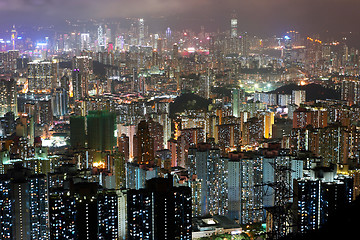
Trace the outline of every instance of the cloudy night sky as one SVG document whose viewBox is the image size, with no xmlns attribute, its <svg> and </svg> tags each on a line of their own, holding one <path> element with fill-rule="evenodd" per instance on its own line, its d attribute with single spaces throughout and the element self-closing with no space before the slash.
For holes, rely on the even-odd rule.
<svg viewBox="0 0 360 240">
<path fill-rule="evenodd" d="M 94 18 L 139 17 L 151 19 L 164 17 L 166 24 L 183 28 L 203 25 L 210 30 L 226 30 L 232 11 L 236 11 L 239 22 L 239 30 L 257 33 L 278 33 L 285 30 L 294 29 L 304 32 L 315 32 L 327 30 L 333 32 L 358 31 L 357 25 L 360 20 L 360 16 L 357 12 L 360 8 L 360 0 L 222 0 L 105 0 L 0 0 L 0 20 L 3 25 L 27 23 L 39 24 L 39 23 L 60 21 L 66 18 L 81 18 L 85 19 Z"/>
</svg>

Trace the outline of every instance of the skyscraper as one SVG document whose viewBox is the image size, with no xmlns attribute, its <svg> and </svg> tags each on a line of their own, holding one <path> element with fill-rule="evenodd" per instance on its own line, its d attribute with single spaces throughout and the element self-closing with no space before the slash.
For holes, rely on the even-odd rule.
<svg viewBox="0 0 360 240">
<path fill-rule="evenodd" d="M 1 79 L 0 82 L 0 117 L 3 117 L 6 113 L 11 112 L 16 116 L 17 116 L 17 96 L 16 85 L 16 81 L 13 79 L 5 80 L 7 79 Z"/>
<path fill-rule="evenodd" d="M 28 74 L 27 78 L 28 82 L 28 88 L 30 92 L 39 93 L 50 93 L 51 89 L 55 86 L 56 78 L 55 72 L 56 70 L 56 64 L 48 61 L 35 61 L 28 63 Z"/>
<path fill-rule="evenodd" d="M 172 178 L 155 178 L 147 181 L 145 189 L 133 190 L 129 190 L 127 193 L 128 215 L 128 239 L 182 239 L 187 240 L 192 238 L 191 229 L 191 214 L 192 210 L 191 193 L 191 188 L 187 187 L 174 187 Z"/>
<path fill-rule="evenodd" d="M 81 116 L 71 116 L 70 119 L 70 143 L 71 147 L 76 148 L 84 148 L 85 146 L 86 139 L 85 124 L 85 117 Z"/>
<path fill-rule="evenodd" d="M 304 232 L 318 229 L 326 223 L 330 216 L 334 216 L 335 213 L 345 207 L 352 201 L 353 193 L 353 179 L 349 177 L 328 178 L 327 179 L 326 174 L 332 175 L 333 173 L 327 173 L 322 172 L 317 176 L 322 176 L 325 178 L 303 178 L 294 181 L 294 203 L 296 211 L 296 230 L 300 232 Z M 324 169 L 317 169 L 320 171 L 327 171 Z"/>
<path fill-rule="evenodd" d="M 0 186 L 3 197 L 0 202 L 3 212 L 0 231 L 1 238 L 8 239 L 35 239 L 44 240 L 49 238 L 49 230 L 48 226 L 49 222 L 48 209 L 48 195 L 47 180 L 45 175 L 32 175 L 30 169 L 24 168 L 19 164 L 15 164 L 14 168 L 8 170 L 6 175 L 1 175 Z"/>
<path fill-rule="evenodd" d="M 290 65 L 291 61 L 292 45 L 292 40 L 289 36 L 285 36 L 284 39 L 284 46 L 283 53 L 284 61 L 287 65 L 288 66 Z"/>
<path fill-rule="evenodd" d="M 236 38 L 238 37 L 238 18 L 237 20 L 236 15 L 233 15 L 231 21 L 231 33 L 230 37 L 235 39 Z"/>
<path fill-rule="evenodd" d="M 138 125 L 137 134 L 136 132 L 137 142 L 137 163 L 141 165 L 147 165 L 153 162 L 155 154 L 154 149 L 154 139 L 150 136 L 149 125 L 145 120 L 142 120 Z"/>
<path fill-rule="evenodd" d="M 264 220 L 262 206 L 263 208 L 263 195 L 262 188 L 256 186 L 260 186 L 263 182 L 262 164 L 262 159 L 255 157 L 254 158 L 231 160 L 228 163 L 228 182 L 229 216 L 233 219 L 238 219 L 243 225 L 252 222 L 260 222 Z"/>
<path fill-rule="evenodd" d="M 142 18 L 141 17 L 138 21 L 138 35 L 139 33 L 138 45 L 141 46 L 145 45 L 145 40 L 144 25 L 144 19 Z"/>
<path fill-rule="evenodd" d="M 87 138 L 88 148 L 103 151 L 112 151 L 116 144 L 116 140 L 114 135 L 115 129 L 115 114 L 107 111 L 90 111 L 86 117 L 87 121 Z"/>
<path fill-rule="evenodd" d="M 245 90 L 241 88 L 236 88 L 232 89 L 232 106 L 233 116 L 238 117 L 240 117 L 241 110 L 241 106 L 243 102 L 245 102 L 246 99 L 245 94 Z"/>
<path fill-rule="evenodd" d="M 92 58 L 87 56 L 75 56 L 72 60 L 72 70 L 73 68 L 72 76 L 73 96 L 75 100 L 78 100 L 88 95 L 89 85 L 93 71 L 93 65 Z"/>
</svg>

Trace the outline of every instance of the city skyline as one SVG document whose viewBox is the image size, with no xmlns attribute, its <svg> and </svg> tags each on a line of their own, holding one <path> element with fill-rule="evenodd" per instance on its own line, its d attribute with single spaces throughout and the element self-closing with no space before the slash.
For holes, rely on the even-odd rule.
<svg viewBox="0 0 360 240">
<path fill-rule="evenodd" d="M 214 0 L 208 1 L 179 1 L 175 0 L 167 1 L 150 0 L 132 1 L 127 0 L 123 1 L 108 0 L 104 1 L 85 0 L 65 1 L 58 2 L 46 0 L 11 1 L 7 0 L 0 0 L 0 19 L 4 25 L 21 24 L 33 24 L 58 23 L 66 19 L 91 19 L 114 18 L 141 18 L 154 19 L 154 23 L 159 25 L 163 24 L 159 20 L 164 20 L 166 24 L 181 28 L 186 28 L 196 25 L 198 29 L 202 24 L 211 31 L 223 30 L 231 15 L 235 11 L 239 20 L 239 30 L 267 34 L 284 32 L 290 29 L 296 29 L 302 32 L 324 32 L 328 31 L 333 33 L 350 32 L 356 33 L 357 29 L 356 24 L 360 19 L 355 12 L 360 6 L 359 1 L 349 0 L 343 1 L 333 0 L 327 1 L 323 0 L 313 1 L 308 0 L 295 2 L 282 0 L 262 1 L 242 1 L 228 0 L 219 2 Z"/>
<path fill-rule="evenodd" d="M 360 4 L 350 0 L 288 2 L 283 0 L 234 1 L 142 0 L 135 1 L 55 0 L 0 0 L 0 130 L 0 239 L 48 240 L 52 239 L 97 240 L 180 239 L 185 240 L 226 239 L 250 239 L 263 240 L 303 238 L 329 239 L 328 232 L 337 239 L 345 238 L 356 230 L 354 218 L 360 205 L 360 46 L 360 34 L 354 25 L 357 21 L 356 10 Z"/>
</svg>

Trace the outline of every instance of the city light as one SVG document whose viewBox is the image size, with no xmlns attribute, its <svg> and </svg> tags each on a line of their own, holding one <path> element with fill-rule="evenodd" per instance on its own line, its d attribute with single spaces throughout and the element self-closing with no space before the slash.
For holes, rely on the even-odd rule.
<svg viewBox="0 0 360 240">
<path fill-rule="evenodd" d="M 348 239 L 353 238 L 360 221 L 356 216 L 360 187 L 360 34 L 356 31 L 360 15 L 355 13 L 360 7 L 360 1 L 281 1 L 281 5 L 272 1 L 247 1 L 246 5 L 233 1 L 172 1 L 62 1 L 58 3 L 43 0 L 19 1 L 0 0 L 2 15 L 0 35 L 0 239 L 181 239 L 185 240 L 226 239 Z M 330 226 L 337 226 L 338 231 L 333 231 Z"/>
</svg>

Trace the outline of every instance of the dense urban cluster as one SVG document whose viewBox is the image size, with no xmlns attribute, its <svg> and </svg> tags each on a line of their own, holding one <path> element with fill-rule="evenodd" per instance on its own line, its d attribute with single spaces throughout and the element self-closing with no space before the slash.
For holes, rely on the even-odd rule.
<svg viewBox="0 0 360 240">
<path fill-rule="evenodd" d="M 262 37 L 239 31 L 237 17 L 232 15 L 226 31 L 209 32 L 202 26 L 198 32 L 189 29 L 177 30 L 168 27 L 159 32 L 150 32 L 145 19 L 68 21 L 67 30 L 54 31 L 43 39 L 34 39 L 26 36 L 26 32 L 12 26 L 0 41 L 0 239 L 160 239 L 279 239 L 290 234 L 306 233 L 323 227 L 330 218 L 347 207 L 360 193 L 360 113 L 359 50 L 348 45 L 346 37 L 338 39 L 302 34 L 292 29 L 280 36 Z"/>
</svg>

